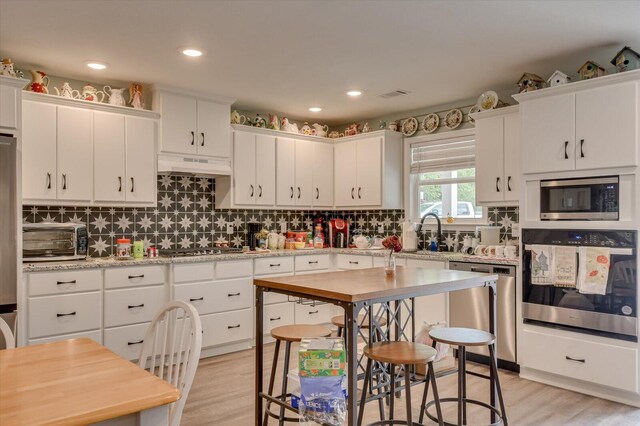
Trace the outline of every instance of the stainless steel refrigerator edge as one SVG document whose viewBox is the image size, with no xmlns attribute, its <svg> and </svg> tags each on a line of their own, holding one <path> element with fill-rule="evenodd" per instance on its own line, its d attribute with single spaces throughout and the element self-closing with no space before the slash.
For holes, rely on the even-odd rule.
<svg viewBox="0 0 640 426">
<path fill-rule="evenodd" d="M 18 207 L 17 190 L 17 139 L 12 137 L 0 136 L 0 315 L 9 325 L 13 331 L 15 324 L 17 301 L 18 260 L 18 220 L 17 211 Z M 0 341 L 0 348 L 4 348 L 4 341 Z"/>
</svg>

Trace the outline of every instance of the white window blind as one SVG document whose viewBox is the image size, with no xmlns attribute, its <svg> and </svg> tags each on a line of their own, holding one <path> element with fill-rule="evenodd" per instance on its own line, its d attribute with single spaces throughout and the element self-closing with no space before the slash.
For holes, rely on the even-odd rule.
<svg viewBox="0 0 640 426">
<path fill-rule="evenodd" d="M 475 166 L 475 140 L 468 137 L 437 140 L 430 142 L 419 143 L 411 146 L 411 161 L 410 174 L 416 174 L 443 171 L 448 171 L 472 168 Z"/>
</svg>

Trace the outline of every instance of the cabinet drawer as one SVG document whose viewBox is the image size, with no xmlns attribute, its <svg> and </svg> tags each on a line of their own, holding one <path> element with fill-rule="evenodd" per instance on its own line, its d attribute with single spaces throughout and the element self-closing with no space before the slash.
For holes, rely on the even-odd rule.
<svg viewBox="0 0 640 426">
<path fill-rule="evenodd" d="M 244 310 L 215 314 L 201 316 L 203 331 L 203 341 L 202 346 L 205 347 L 220 345 L 250 339 L 253 337 L 253 309 L 246 309 Z"/>
<path fill-rule="evenodd" d="M 280 326 L 294 324 L 295 322 L 294 316 L 295 312 L 294 303 L 287 302 L 278 304 L 266 306 L 264 310 L 263 320 L 263 327 L 265 335 L 269 334 L 273 328 Z"/>
<path fill-rule="evenodd" d="M 214 279 L 214 268 L 213 263 L 198 263 L 194 264 L 182 264 L 174 266 L 174 282 L 177 283 L 203 281 L 210 281 Z"/>
<path fill-rule="evenodd" d="M 34 338 L 97 329 L 101 327 L 102 307 L 100 292 L 93 292 L 56 296 L 52 296 L 29 299 L 28 331 L 28 338 Z"/>
<path fill-rule="evenodd" d="M 286 302 L 289 300 L 287 295 L 273 292 L 265 292 L 264 295 L 263 305 L 268 305 L 278 303 Z"/>
<path fill-rule="evenodd" d="M 322 270 L 329 269 L 331 265 L 330 258 L 330 254 L 323 254 L 319 255 L 299 255 L 295 256 L 295 268 L 296 272 L 301 271 L 305 271 Z"/>
<path fill-rule="evenodd" d="M 130 360 L 137 360 L 141 351 L 145 335 L 150 326 L 150 322 L 141 324 L 127 326 L 108 329 L 104 330 L 104 345 L 109 349 L 124 358 Z M 158 333 L 159 337 L 163 334 Z"/>
<path fill-rule="evenodd" d="M 253 274 L 253 264 L 251 259 L 245 260 L 216 261 L 215 272 L 216 279 L 238 278 L 245 277 L 251 277 Z"/>
<path fill-rule="evenodd" d="M 283 257 L 261 258 L 255 260 L 254 269 L 256 277 L 258 275 L 293 273 L 294 269 L 294 259 L 293 255 L 288 257 Z"/>
<path fill-rule="evenodd" d="M 337 269 L 358 269 L 373 268 L 373 261 L 371 256 L 357 255 L 353 255 L 337 254 Z"/>
<path fill-rule="evenodd" d="M 151 321 L 165 303 L 165 290 L 163 286 L 155 286 L 153 287 L 114 290 L 109 290 L 105 291 L 105 327 L 134 324 L 138 323 Z"/>
<path fill-rule="evenodd" d="M 54 272 L 32 273 L 28 274 L 29 290 L 29 296 L 34 296 L 60 294 L 76 292 L 83 292 L 101 289 L 101 270 L 97 269 L 93 270 L 81 270 L 58 272 Z"/>
<path fill-rule="evenodd" d="M 105 288 L 119 288 L 141 286 L 160 284 L 164 284 L 166 280 L 165 275 L 166 267 L 157 265 L 150 266 L 130 267 L 117 267 L 105 269 Z"/>
<path fill-rule="evenodd" d="M 102 345 L 102 332 L 99 330 L 94 330 L 85 332 L 69 334 L 62 335 L 51 337 L 36 339 L 30 339 L 28 342 L 29 345 L 48 343 L 64 340 L 82 338 L 89 338 Z"/>
<path fill-rule="evenodd" d="M 556 374 L 571 378 L 595 383 L 629 391 L 636 392 L 638 384 L 637 359 L 637 350 L 633 348 L 627 348 L 601 343 L 591 342 L 573 338 L 550 335 L 524 329 L 521 340 L 522 350 L 522 366 Z"/>
<path fill-rule="evenodd" d="M 295 324 L 316 324 L 329 323 L 332 315 L 332 304 L 325 304 L 313 306 L 309 305 L 303 305 L 295 302 Z"/>
<path fill-rule="evenodd" d="M 193 304 L 201 315 L 233 310 L 249 308 L 252 306 L 253 297 L 252 280 L 248 278 L 213 282 L 189 284 L 182 285 L 174 287 L 174 299 L 184 301 Z"/>
</svg>

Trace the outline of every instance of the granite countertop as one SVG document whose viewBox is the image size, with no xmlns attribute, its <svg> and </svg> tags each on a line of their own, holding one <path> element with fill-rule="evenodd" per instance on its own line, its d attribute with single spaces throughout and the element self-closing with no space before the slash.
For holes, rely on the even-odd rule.
<svg viewBox="0 0 640 426">
<path fill-rule="evenodd" d="M 194 263 L 231 260 L 249 259 L 269 257 L 298 256 L 324 254 L 339 254 L 366 255 L 381 257 L 387 254 L 387 250 L 355 249 L 326 249 L 298 250 L 278 250 L 265 253 L 232 253 L 215 255 L 169 258 L 171 257 L 146 258 L 138 260 L 117 260 L 113 257 L 103 258 L 90 258 L 86 260 L 53 262 L 23 263 L 23 272 L 55 271 L 115 267 Z M 489 258 L 485 256 L 472 256 L 455 253 L 414 252 L 416 253 L 399 253 L 395 256 L 400 258 L 441 261 L 459 261 L 519 266 L 519 259 L 505 259 Z"/>
</svg>

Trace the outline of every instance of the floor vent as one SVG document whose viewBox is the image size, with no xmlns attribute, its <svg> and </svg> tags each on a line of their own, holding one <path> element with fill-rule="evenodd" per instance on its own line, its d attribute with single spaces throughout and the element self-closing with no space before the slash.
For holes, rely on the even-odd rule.
<svg viewBox="0 0 640 426">
<path fill-rule="evenodd" d="M 395 90 L 390 92 L 379 95 L 381 98 L 385 98 L 386 99 L 395 97 L 409 94 L 410 92 L 411 91 L 403 90 Z"/>
</svg>

